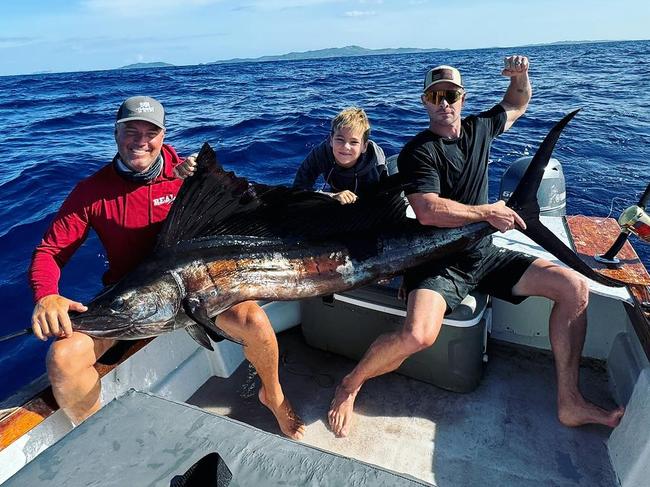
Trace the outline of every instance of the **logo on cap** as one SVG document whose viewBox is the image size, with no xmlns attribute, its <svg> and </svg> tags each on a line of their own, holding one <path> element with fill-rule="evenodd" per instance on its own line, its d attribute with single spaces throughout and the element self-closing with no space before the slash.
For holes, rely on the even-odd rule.
<svg viewBox="0 0 650 487">
<path fill-rule="evenodd" d="M 148 101 L 144 101 L 146 102 L 141 102 L 139 103 L 139 107 L 137 107 L 135 111 L 139 113 L 145 113 L 145 112 L 149 113 L 153 113 L 155 110 Z"/>
<path fill-rule="evenodd" d="M 432 86 L 438 83 L 447 82 L 451 83 L 461 88 L 463 88 L 460 72 L 456 68 L 446 65 L 440 65 L 428 71 L 425 77 L 424 84 L 424 91 L 426 91 Z"/>
<path fill-rule="evenodd" d="M 452 80 L 454 79 L 453 72 L 450 70 L 446 69 L 442 69 L 436 73 L 432 73 L 432 77 L 431 81 L 446 80 Z"/>
</svg>

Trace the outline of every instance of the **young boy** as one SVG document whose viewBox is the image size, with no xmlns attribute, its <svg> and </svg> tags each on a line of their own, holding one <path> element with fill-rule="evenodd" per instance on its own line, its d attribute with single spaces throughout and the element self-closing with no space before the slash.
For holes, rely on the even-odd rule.
<svg viewBox="0 0 650 487">
<path fill-rule="evenodd" d="M 331 133 L 325 140 L 312 149 L 297 171 L 293 186 L 300 189 L 313 190 L 317 177 L 322 176 L 325 182 L 322 191 L 327 193 L 342 204 L 352 203 L 371 186 L 387 176 L 386 160 L 383 150 L 374 142 L 369 139 L 370 125 L 364 109 L 353 107 L 342 110 L 331 122 Z"/>
</svg>

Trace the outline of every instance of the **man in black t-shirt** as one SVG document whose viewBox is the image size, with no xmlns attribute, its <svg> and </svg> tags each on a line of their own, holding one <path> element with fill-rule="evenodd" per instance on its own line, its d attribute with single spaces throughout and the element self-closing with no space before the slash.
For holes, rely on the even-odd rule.
<svg viewBox="0 0 650 487">
<path fill-rule="evenodd" d="M 615 428 L 623 414 L 623 408 L 607 411 L 585 400 L 578 389 L 579 362 L 586 332 L 586 313 L 589 289 L 585 280 L 573 271 L 544 260 L 494 246 L 489 236 L 460 255 L 409 270 L 404 277 L 404 287 L 408 296 L 407 317 L 401 330 L 378 337 L 352 372 L 343 379 L 337 389 L 328 414 L 330 426 L 337 436 L 347 436 L 350 430 L 355 397 L 366 380 L 397 369 L 407 357 L 435 343 L 444 315 L 455 308 L 469 292 L 476 288 L 502 299 L 517 303 L 529 296 L 544 296 L 555 302 L 550 318 L 550 339 L 555 358 L 558 387 L 558 417 L 567 427 L 597 422 Z M 527 57 L 510 55 L 501 74 L 510 78 L 510 83 L 501 102 L 488 111 L 461 119 L 465 93 L 459 71 L 451 66 L 438 66 L 427 73 L 421 100 L 429 115 L 429 127 L 409 141 L 399 155 L 398 166 L 404 181 L 404 189 L 419 223 L 441 227 L 458 227 L 475 222 L 486 221 L 502 232 L 518 227 L 525 228 L 525 222 L 502 201 L 488 204 L 487 169 L 491 141 L 505 131 L 525 112 L 531 96 Z"/>
</svg>

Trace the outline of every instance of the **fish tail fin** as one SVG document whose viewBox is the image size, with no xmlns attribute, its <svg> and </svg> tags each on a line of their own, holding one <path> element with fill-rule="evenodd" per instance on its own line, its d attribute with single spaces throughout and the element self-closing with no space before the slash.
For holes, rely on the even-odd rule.
<svg viewBox="0 0 650 487">
<path fill-rule="evenodd" d="M 599 283 L 609 286 L 620 287 L 626 284 L 603 275 L 594 270 L 580 259 L 578 255 L 542 224 L 540 220 L 540 210 L 537 195 L 545 170 L 561 132 L 573 117 L 578 113 L 579 109 L 568 114 L 554 126 L 544 139 L 511 197 L 507 200 L 507 205 L 518 213 L 526 224 L 526 229 L 520 231 L 574 270 Z"/>
<path fill-rule="evenodd" d="M 537 193 L 543 177 L 545 169 L 549 161 L 558 139 L 562 131 L 571 119 L 578 113 L 579 109 L 568 114 L 553 127 L 539 147 L 517 187 L 510 197 L 507 202 L 507 206 L 516 211 L 524 220 L 528 219 L 539 220 L 540 209 L 537 198 Z"/>
</svg>

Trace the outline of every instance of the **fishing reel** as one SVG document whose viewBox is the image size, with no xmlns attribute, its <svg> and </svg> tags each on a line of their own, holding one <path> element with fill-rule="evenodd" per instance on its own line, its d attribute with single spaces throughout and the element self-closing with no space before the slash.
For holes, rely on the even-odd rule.
<svg viewBox="0 0 650 487">
<path fill-rule="evenodd" d="M 621 262 L 616 256 L 627 240 L 630 234 L 633 234 L 645 241 L 650 243 L 650 217 L 646 211 L 645 208 L 650 199 L 650 183 L 646 189 L 638 204 L 629 207 L 623 211 L 618 220 L 618 223 L 621 228 L 621 232 L 612 246 L 605 254 L 594 256 L 595 260 L 602 263 L 615 265 Z"/>
</svg>

